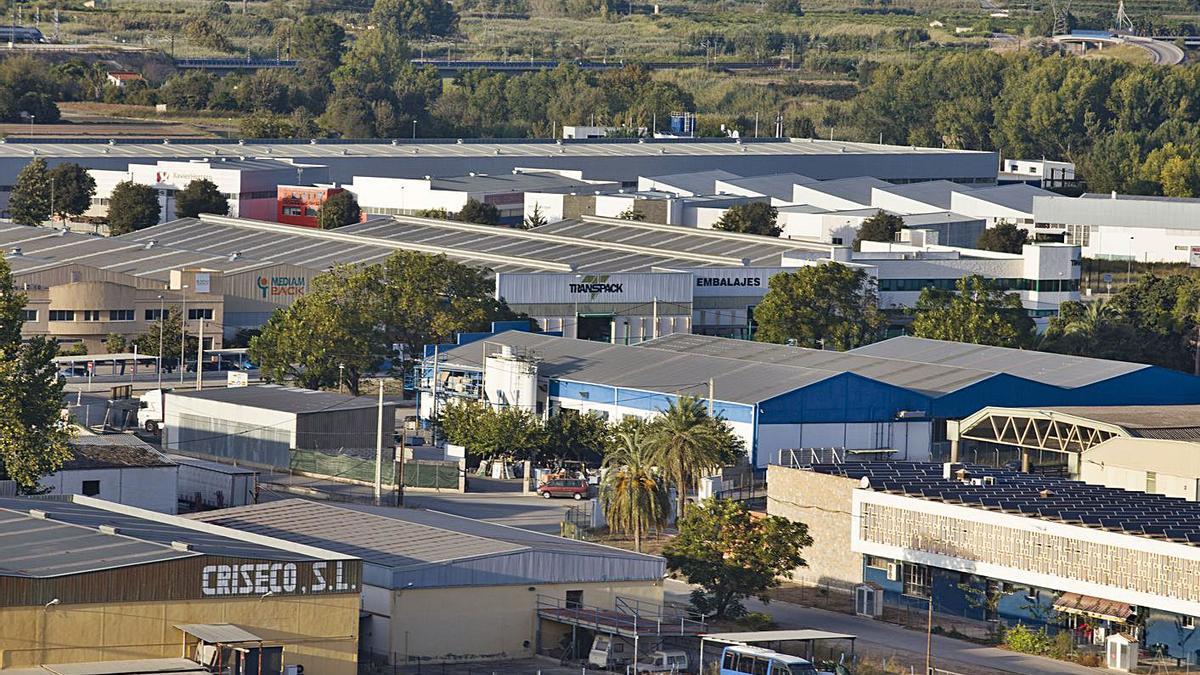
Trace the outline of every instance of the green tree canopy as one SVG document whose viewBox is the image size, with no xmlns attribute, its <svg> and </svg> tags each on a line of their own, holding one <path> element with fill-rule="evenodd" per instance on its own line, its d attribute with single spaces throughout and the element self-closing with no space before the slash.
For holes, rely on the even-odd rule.
<svg viewBox="0 0 1200 675">
<path fill-rule="evenodd" d="M 755 337 L 758 341 L 793 344 L 802 347 L 847 350 L 875 341 L 886 324 L 886 319 L 877 307 L 878 302 L 874 282 L 865 271 L 836 263 L 826 263 L 797 268 L 796 272 L 782 272 L 770 277 L 768 292 L 755 310 L 755 319 L 758 325 Z"/>
<path fill-rule="evenodd" d="M 522 222 L 522 229 L 534 229 L 546 225 L 548 222 L 539 204 L 535 203 L 533 209 L 528 216 L 525 217 Z"/>
<path fill-rule="evenodd" d="M 323 229 L 332 229 L 359 222 L 361 213 L 356 197 L 353 193 L 343 190 L 332 195 L 321 205 L 318 217 L 319 226 Z"/>
<path fill-rule="evenodd" d="M 139 354 L 162 357 L 163 367 L 173 368 L 180 363 L 181 347 L 188 356 L 196 354 L 198 346 L 198 336 L 189 333 L 184 339 L 180 308 L 168 305 L 163 316 L 154 322 L 146 332 L 136 337 L 133 342 L 137 347 Z M 162 348 L 161 356 L 158 350 L 161 342 Z"/>
<path fill-rule="evenodd" d="M 1008 253 L 1021 253 L 1028 237 L 1027 231 L 1010 223 L 999 223 L 995 227 L 985 229 L 978 239 L 976 246 L 980 249 Z"/>
<path fill-rule="evenodd" d="M 861 250 L 861 242 L 866 241 L 891 242 L 895 240 L 896 234 L 904 227 L 904 222 L 901 216 L 880 210 L 874 215 L 864 220 L 859 228 L 854 245 L 855 250 Z"/>
<path fill-rule="evenodd" d="M 16 482 L 23 492 L 34 491 L 41 476 L 54 472 L 71 457 L 67 445 L 70 436 L 69 427 L 61 415 L 63 388 L 53 360 L 57 353 L 56 343 L 42 336 L 35 336 L 23 341 L 21 334 L 26 296 L 16 290 L 8 264 L 0 258 L 0 474 Z"/>
<path fill-rule="evenodd" d="M 636 551 L 641 552 L 643 536 L 650 531 L 662 529 L 669 519 L 670 505 L 666 482 L 655 464 L 655 455 L 650 446 L 638 431 L 617 433 L 615 447 L 604 456 L 603 465 L 607 469 L 600 490 L 600 498 L 607 523 L 612 531 L 619 534 L 632 534 Z"/>
<path fill-rule="evenodd" d="M 714 225 L 714 229 L 725 231 L 778 237 L 783 230 L 776 225 L 778 213 L 777 209 L 766 202 L 751 202 L 733 206 L 726 210 Z"/>
<path fill-rule="evenodd" d="M 470 197 L 458 214 L 458 219 L 464 222 L 491 225 L 498 225 L 500 222 L 500 214 L 498 208 L 494 205 L 481 202 Z"/>
<path fill-rule="evenodd" d="M 150 186 L 123 180 L 115 186 L 109 200 L 109 209 L 107 218 L 111 235 L 116 236 L 153 226 L 159 222 L 161 210 L 157 190 Z"/>
<path fill-rule="evenodd" d="M 450 443 L 463 446 L 472 460 L 500 458 L 511 458 L 519 460 L 536 459 L 545 443 L 545 433 L 540 419 L 527 410 L 519 407 L 494 407 L 485 402 L 463 399 L 449 401 L 439 411 L 437 426 Z"/>
<path fill-rule="evenodd" d="M 767 603 L 766 591 L 780 585 L 785 576 L 797 568 L 807 566 L 802 550 L 813 544 L 806 525 L 777 516 L 754 519 L 744 504 L 732 501 L 711 499 L 690 511 L 679 523 L 679 535 L 669 542 L 663 552 L 669 569 L 685 576 L 689 582 L 700 586 L 691 596 L 692 604 L 697 611 L 717 619 L 735 618 L 745 613 L 742 600 L 755 595 Z"/>
<path fill-rule="evenodd" d="M 646 215 L 634 205 L 633 204 L 618 214 L 617 218 L 621 220 L 640 222 L 646 220 Z"/>
<path fill-rule="evenodd" d="M 375 0 L 369 19 L 376 30 L 404 35 L 450 35 L 457 30 L 458 16 L 453 7 L 445 0 Z"/>
<path fill-rule="evenodd" d="M 1035 335 L 1033 321 L 1023 307 L 1019 295 L 1007 292 L 979 275 L 973 275 L 957 280 L 955 292 L 931 288 L 924 289 L 918 299 L 910 332 L 918 337 L 977 344 L 1017 348 L 1029 346 Z"/>
<path fill-rule="evenodd" d="M 333 71 L 341 61 L 344 50 L 345 30 L 337 23 L 323 16 L 309 14 L 297 21 L 294 27 L 292 36 L 293 54 L 307 71 L 323 76 Z"/>
<path fill-rule="evenodd" d="M 46 221 L 51 216 L 50 193 L 50 176 L 46 161 L 39 157 L 30 161 L 19 173 L 10 195 L 9 210 L 13 222 L 21 225 L 36 226 Z"/>
<path fill-rule="evenodd" d="M 61 163 L 49 170 L 48 175 L 51 182 L 51 203 L 54 211 L 62 220 L 80 215 L 89 209 L 95 192 L 96 184 L 94 179 L 86 169 L 76 163 Z"/>
<path fill-rule="evenodd" d="M 192 180 L 183 190 L 176 192 L 176 215 L 180 218 L 194 218 L 203 213 L 221 215 L 226 215 L 229 210 L 228 200 L 211 180 L 203 179 Z"/>
<path fill-rule="evenodd" d="M 582 413 L 568 409 L 561 409 L 546 420 L 544 426 L 545 433 L 542 458 L 550 461 L 563 459 L 583 462 L 591 464 L 597 462 L 602 457 L 611 437 L 611 431 L 605 419 L 595 412 Z"/>
</svg>

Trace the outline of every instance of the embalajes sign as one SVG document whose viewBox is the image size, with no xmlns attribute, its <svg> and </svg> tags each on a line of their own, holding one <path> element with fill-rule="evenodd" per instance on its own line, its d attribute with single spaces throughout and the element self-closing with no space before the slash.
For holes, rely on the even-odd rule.
<svg viewBox="0 0 1200 675">
<path fill-rule="evenodd" d="M 721 277 L 696 277 L 696 287 L 760 287 L 763 280 L 759 277 L 743 277 L 739 278 Z"/>
</svg>

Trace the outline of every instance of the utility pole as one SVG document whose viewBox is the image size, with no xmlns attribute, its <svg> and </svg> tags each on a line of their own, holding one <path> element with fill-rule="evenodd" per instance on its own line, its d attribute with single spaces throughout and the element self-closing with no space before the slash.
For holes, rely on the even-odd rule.
<svg viewBox="0 0 1200 675">
<path fill-rule="evenodd" d="M 382 456 L 384 409 L 383 405 L 384 387 L 384 379 L 380 377 L 379 382 L 377 420 L 376 457 L 375 465 L 374 498 L 376 505 L 380 505 L 381 501 L 382 481 Z"/>
<path fill-rule="evenodd" d="M 659 336 L 658 315 L 658 306 L 657 297 L 654 297 L 652 304 L 652 329 L 651 334 L 653 340 Z"/>
<path fill-rule="evenodd" d="M 203 359 L 203 338 L 204 320 L 202 315 L 199 320 L 198 342 L 196 371 L 196 391 L 202 390 L 203 385 L 202 381 Z"/>
<path fill-rule="evenodd" d="M 179 368 L 180 372 L 180 384 L 183 385 L 185 376 L 186 350 L 186 328 L 187 318 L 186 293 L 187 285 L 182 285 L 181 289 L 182 297 L 181 328 L 181 343 Z"/>
<path fill-rule="evenodd" d="M 715 382 L 714 378 L 709 378 L 708 385 L 708 413 L 711 418 L 714 414 L 715 386 Z"/>
<path fill-rule="evenodd" d="M 933 610 L 933 587 L 931 582 L 929 590 L 927 621 L 926 669 L 926 675 L 932 673 L 932 632 Z"/>
<path fill-rule="evenodd" d="M 434 361 L 431 384 L 431 425 L 433 441 L 436 445 L 437 442 L 437 430 L 436 426 L 438 415 L 438 396 L 437 389 L 439 370 L 439 345 L 435 342 L 433 357 Z"/>
<path fill-rule="evenodd" d="M 157 380 L 158 388 L 161 392 L 162 386 L 162 374 L 165 324 L 164 320 L 165 316 L 165 295 L 161 294 L 157 296 L 160 301 L 160 311 L 158 319 L 159 325 L 159 342 L 157 372 Z"/>
</svg>

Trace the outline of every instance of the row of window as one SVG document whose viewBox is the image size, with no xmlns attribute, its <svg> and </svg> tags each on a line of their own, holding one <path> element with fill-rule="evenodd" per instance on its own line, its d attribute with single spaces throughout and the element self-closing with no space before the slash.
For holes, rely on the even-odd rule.
<svg viewBox="0 0 1200 675">
<path fill-rule="evenodd" d="M 102 310 L 49 310 L 48 315 L 49 321 L 73 321 L 77 320 L 91 322 L 102 320 Z M 135 321 L 135 309 L 119 309 L 107 311 L 108 321 Z M 213 308 L 189 308 L 188 313 L 189 320 L 212 320 L 214 315 Z M 38 310 L 24 309 L 23 314 L 23 321 L 35 323 L 38 319 Z M 161 311 L 157 309 L 147 309 L 144 316 L 146 321 L 157 321 L 161 316 Z"/>
<path fill-rule="evenodd" d="M 998 278 L 991 280 L 992 285 L 1006 291 L 1072 292 L 1079 292 L 1080 281 L 1076 279 L 1062 279 L 1046 280 L 1015 278 Z M 958 279 L 951 278 L 947 279 L 879 279 L 878 288 L 880 292 L 918 292 L 927 288 L 949 291 L 955 290 Z"/>
</svg>

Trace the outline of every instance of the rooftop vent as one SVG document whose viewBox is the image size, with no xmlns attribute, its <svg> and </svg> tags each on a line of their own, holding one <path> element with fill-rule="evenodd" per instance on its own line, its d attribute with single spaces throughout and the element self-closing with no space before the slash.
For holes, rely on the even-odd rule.
<svg viewBox="0 0 1200 675">
<path fill-rule="evenodd" d="M 391 145 L 393 146 L 397 146 L 398 144 L 398 140 L 394 139 L 391 140 Z"/>
<path fill-rule="evenodd" d="M 193 549 L 192 545 L 188 543 L 179 541 L 171 541 L 170 545 L 172 549 L 180 551 L 192 551 Z"/>
<path fill-rule="evenodd" d="M 960 463 L 954 463 L 948 462 L 943 464 L 943 469 L 942 476 L 944 480 L 952 480 L 958 471 L 964 468 L 964 465 Z"/>
<path fill-rule="evenodd" d="M 1055 494 L 1054 492 L 1048 489 L 1044 489 L 1038 492 L 1039 498 L 1043 499 L 1047 499 L 1052 498 Z"/>
<path fill-rule="evenodd" d="M 144 249 L 148 250 L 153 248 L 158 244 L 158 240 L 154 239 L 150 239 L 145 244 Z"/>
<path fill-rule="evenodd" d="M 29 516 L 33 518 L 46 520 L 51 518 L 51 514 L 45 511 L 36 509 L 29 509 Z"/>
<path fill-rule="evenodd" d="M 22 248 L 18 247 L 14 247 L 10 249 L 9 254 L 13 256 L 22 256 Z"/>
<path fill-rule="evenodd" d="M 115 535 L 119 534 L 119 529 L 111 525 L 103 524 L 105 525 L 101 525 L 97 528 L 100 533 L 110 535 Z"/>
<path fill-rule="evenodd" d="M 234 251 L 229 255 L 228 260 L 231 262 L 238 260 L 241 256 L 241 251 Z"/>
<path fill-rule="evenodd" d="M 318 144 L 318 140 L 314 138 L 309 140 L 310 145 L 316 145 Z"/>
</svg>

